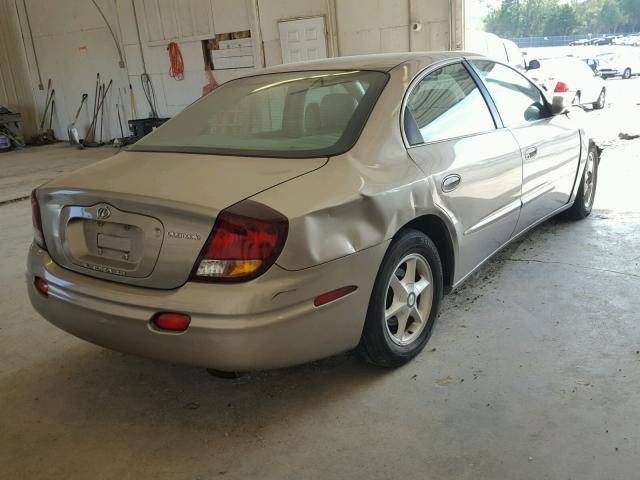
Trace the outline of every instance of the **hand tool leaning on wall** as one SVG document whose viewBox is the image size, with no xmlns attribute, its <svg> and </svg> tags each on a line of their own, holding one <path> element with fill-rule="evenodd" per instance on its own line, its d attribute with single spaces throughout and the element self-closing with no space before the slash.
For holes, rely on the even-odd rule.
<svg viewBox="0 0 640 480">
<path fill-rule="evenodd" d="M 46 117 L 49 106 L 50 101 L 50 97 L 54 91 L 52 91 L 52 81 L 50 78 L 48 81 L 47 87 L 47 91 L 45 99 L 45 110 L 44 110 L 40 125 L 40 133 L 44 129 L 44 125 L 46 120 Z"/>
<path fill-rule="evenodd" d="M 49 124 L 48 129 L 44 132 L 43 137 L 44 142 L 55 142 L 55 134 L 52 128 L 52 122 L 55 109 L 55 100 L 54 91 L 52 91 L 52 97 L 50 109 L 50 113 Z"/>
<path fill-rule="evenodd" d="M 84 93 L 82 96 L 81 102 L 74 119 L 72 123 L 68 126 L 68 136 L 70 145 L 80 145 L 81 141 L 79 137 L 79 133 L 75 125 L 78 119 L 81 112 L 83 106 L 88 97 L 88 93 Z"/>
<path fill-rule="evenodd" d="M 104 89 L 103 86 L 105 85 L 99 87 L 96 96 L 97 102 L 92 122 L 89 127 L 84 143 L 80 147 L 84 146 L 89 147 L 96 147 L 101 144 L 95 142 L 95 138 L 98 119 L 98 117 L 101 113 L 104 107 L 104 103 L 113 81 L 111 79 Z M 102 121 L 101 123 L 101 129 L 102 127 Z"/>
</svg>

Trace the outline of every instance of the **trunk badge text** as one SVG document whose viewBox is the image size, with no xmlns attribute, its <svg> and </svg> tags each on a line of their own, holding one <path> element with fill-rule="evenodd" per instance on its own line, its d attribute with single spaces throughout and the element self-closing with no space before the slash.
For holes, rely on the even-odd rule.
<svg viewBox="0 0 640 480">
<path fill-rule="evenodd" d="M 126 272 L 123 270 L 99 265 L 83 262 L 83 267 L 91 269 L 98 272 L 104 273 L 121 276 L 126 276 Z"/>
<path fill-rule="evenodd" d="M 201 238 L 200 234 L 194 233 L 188 233 L 180 232 L 168 231 L 166 235 L 170 238 L 172 238 L 190 240 L 200 240 Z"/>
</svg>

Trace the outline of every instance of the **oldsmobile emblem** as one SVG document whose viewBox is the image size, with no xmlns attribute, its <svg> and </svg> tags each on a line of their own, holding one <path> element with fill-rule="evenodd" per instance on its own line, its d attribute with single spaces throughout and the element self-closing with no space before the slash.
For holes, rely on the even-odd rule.
<svg viewBox="0 0 640 480">
<path fill-rule="evenodd" d="M 105 206 L 101 207 L 99 207 L 97 211 L 97 218 L 103 220 L 109 218 L 111 214 L 109 207 Z"/>
<path fill-rule="evenodd" d="M 182 239 L 187 240 L 200 240 L 201 238 L 200 234 L 194 233 L 176 232 L 172 231 L 168 231 L 166 235 L 170 238 Z"/>
</svg>

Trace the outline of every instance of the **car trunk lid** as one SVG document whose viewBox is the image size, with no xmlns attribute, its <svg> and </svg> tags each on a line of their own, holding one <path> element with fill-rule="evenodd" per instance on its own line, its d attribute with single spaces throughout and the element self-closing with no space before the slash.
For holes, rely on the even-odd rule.
<svg viewBox="0 0 640 480">
<path fill-rule="evenodd" d="M 113 281 L 147 287 L 169 289 L 178 287 L 185 283 L 220 211 L 240 201 L 281 183 L 319 168 L 326 163 L 327 158 L 305 159 L 283 159 L 166 153 L 124 152 L 118 155 L 79 170 L 39 188 L 37 193 L 41 208 L 46 242 L 52 259 L 61 266 L 88 275 Z"/>
</svg>

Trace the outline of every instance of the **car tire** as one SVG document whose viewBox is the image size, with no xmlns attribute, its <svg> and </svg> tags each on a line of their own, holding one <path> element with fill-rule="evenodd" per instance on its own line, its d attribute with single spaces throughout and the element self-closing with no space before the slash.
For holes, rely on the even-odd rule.
<svg viewBox="0 0 640 480">
<path fill-rule="evenodd" d="M 564 212 L 563 217 L 572 220 L 580 220 L 586 218 L 591 212 L 595 198 L 598 176 L 599 156 L 597 147 L 593 144 L 589 148 L 588 160 L 587 160 L 576 197 L 572 207 Z"/>
<path fill-rule="evenodd" d="M 630 68 L 626 68 L 623 73 L 622 79 L 630 79 L 632 75 L 631 69 Z"/>
<path fill-rule="evenodd" d="M 581 93 L 582 92 L 578 91 L 572 100 L 571 105 L 576 106 L 580 106 L 581 104 Z"/>
<path fill-rule="evenodd" d="M 602 88 L 602 89 L 599 96 L 597 101 L 591 105 L 594 107 L 592 108 L 598 110 L 603 109 L 606 103 L 606 92 L 605 88 Z"/>
<path fill-rule="evenodd" d="M 357 351 L 369 362 L 379 366 L 391 368 L 403 365 L 420 353 L 428 341 L 440 308 L 443 292 L 443 277 L 442 264 L 437 248 L 431 239 L 421 232 L 413 229 L 403 229 L 394 238 L 387 251 L 378 272 L 370 299 L 362 336 Z M 415 271 L 413 279 L 407 278 L 407 271 Z M 405 326 L 401 332 L 400 326 L 403 321 Z"/>
</svg>

